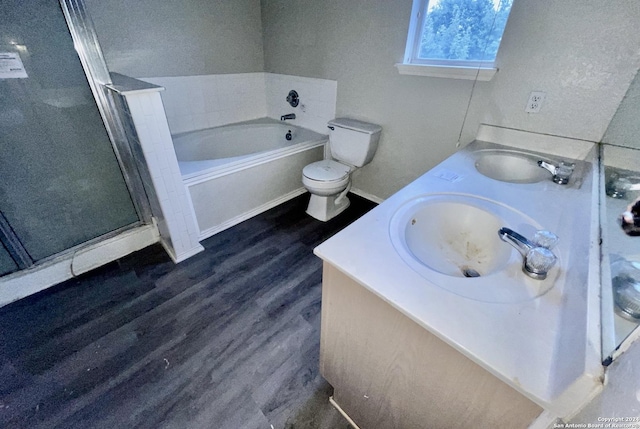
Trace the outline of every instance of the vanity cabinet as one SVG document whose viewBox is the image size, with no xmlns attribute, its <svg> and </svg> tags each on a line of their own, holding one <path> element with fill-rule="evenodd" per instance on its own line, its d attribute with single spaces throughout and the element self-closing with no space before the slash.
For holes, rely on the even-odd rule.
<svg viewBox="0 0 640 429">
<path fill-rule="evenodd" d="M 334 401 L 361 429 L 424 428 L 525 428 L 542 413 L 542 408 L 463 355 L 329 263 L 324 262 L 323 277 L 320 364 L 321 373 L 334 388 Z"/>
</svg>

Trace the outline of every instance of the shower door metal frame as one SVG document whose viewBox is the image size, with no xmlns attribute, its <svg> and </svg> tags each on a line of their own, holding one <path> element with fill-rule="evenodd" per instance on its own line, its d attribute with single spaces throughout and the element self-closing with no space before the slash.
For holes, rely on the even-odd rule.
<svg viewBox="0 0 640 429">
<path fill-rule="evenodd" d="M 59 0 L 59 4 L 89 85 L 124 179 L 139 221 L 122 227 L 84 242 L 38 261 L 33 260 L 1 212 L 0 213 L 0 240 L 18 267 L 17 273 L 56 259 L 62 255 L 75 252 L 82 248 L 112 237 L 142 224 L 152 224 L 152 215 L 148 198 L 123 125 L 117 111 L 112 93 L 105 86 L 112 83 L 97 37 L 93 23 L 82 0 Z"/>
<path fill-rule="evenodd" d="M 73 41 L 75 49 L 79 57 L 99 111 L 127 186 L 136 211 L 140 220 L 144 223 L 151 223 L 152 214 L 149 201 L 123 125 L 116 109 L 113 95 L 105 85 L 113 84 L 101 49 L 99 44 L 93 23 L 87 11 L 83 0 L 59 0 L 60 5 Z"/>
<path fill-rule="evenodd" d="M 34 262 L 23 245 L 20 241 L 2 212 L 0 212 L 0 241 L 17 266 L 19 271 L 30 267 L 34 265 Z"/>
</svg>

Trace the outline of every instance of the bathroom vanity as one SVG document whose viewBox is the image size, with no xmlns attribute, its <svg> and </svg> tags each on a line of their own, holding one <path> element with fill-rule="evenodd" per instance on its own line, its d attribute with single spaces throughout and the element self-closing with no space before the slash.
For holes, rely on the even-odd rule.
<svg viewBox="0 0 640 429">
<path fill-rule="evenodd" d="M 485 427 L 490 428 L 503 427 L 508 421 L 510 427 L 525 427 L 542 412 L 542 408 L 450 345 L 331 264 L 325 264 L 322 308 L 321 373 L 335 387 L 333 400 L 360 428 Z"/>
<path fill-rule="evenodd" d="M 361 429 L 431 427 L 548 427 L 556 417 L 570 417 L 602 389 L 600 334 L 597 147 L 587 142 L 483 126 L 476 142 L 458 152 L 391 197 L 350 226 L 314 250 L 324 262 L 320 368 L 324 377 L 334 386 L 333 403 Z M 553 251 L 558 261 L 543 281 L 524 275 L 522 255 L 497 236 L 502 225 L 530 238 L 538 230 L 550 230 L 561 238 Z M 529 170 L 523 165 L 538 159 L 558 163 L 562 160 L 575 163 L 575 170 L 567 186 L 552 182 L 550 174 L 537 167 Z"/>
</svg>

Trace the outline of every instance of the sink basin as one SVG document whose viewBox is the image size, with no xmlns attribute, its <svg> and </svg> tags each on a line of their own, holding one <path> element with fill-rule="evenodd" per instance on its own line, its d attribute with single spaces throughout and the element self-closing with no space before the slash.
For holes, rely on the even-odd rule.
<svg viewBox="0 0 640 429">
<path fill-rule="evenodd" d="M 500 240 L 496 232 L 505 224 L 501 218 L 483 208 L 455 199 L 441 198 L 429 200 L 417 207 L 405 229 L 406 246 L 414 257 L 423 264 L 432 269 L 447 275 L 461 277 L 465 276 L 469 277 L 490 274 L 502 268 L 508 262 L 512 249 Z"/>
<path fill-rule="evenodd" d="M 514 183 L 534 183 L 550 179 L 550 173 L 537 165 L 537 161 L 541 159 L 550 162 L 549 160 L 522 152 L 505 150 L 483 150 L 476 153 L 477 156 L 475 166 L 478 172 L 487 177 L 500 181 Z"/>
<path fill-rule="evenodd" d="M 456 194 L 436 194 L 415 199 L 393 216 L 398 222 L 400 247 L 408 251 L 411 258 L 430 269 L 449 276 L 460 277 L 473 277 L 489 275 L 503 268 L 510 259 L 512 248 L 500 239 L 497 232 L 501 227 L 518 222 L 523 216 L 505 206 L 486 199 L 468 195 Z"/>
<path fill-rule="evenodd" d="M 532 280 L 522 272 L 523 257 L 514 249 L 500 239 L 497 232 L 501 227 L 506 226 L 526 236 L 531 236 L 542 227 L 523 213 L 498 202 L 471 195 L 453 194 L 431 194 L 412 199 L 399 208 L 391 218 L 390 227 L 390 238 L 395 249 L 404 262 L 429 281 L 454 293 L 484 302 L 517 302 L 542 295 L 553 286 L 553 280 Z"/>
</svg>

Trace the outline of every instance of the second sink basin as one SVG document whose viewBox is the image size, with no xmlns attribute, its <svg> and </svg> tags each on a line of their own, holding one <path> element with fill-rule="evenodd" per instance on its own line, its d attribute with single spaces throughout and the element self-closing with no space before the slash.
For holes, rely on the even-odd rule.
<svg viewBox="0 0 640 429">
<path fill-rule="evenodd" d="M 481 150 L 476 153 L 477 158 L 475 164 L 477 171 L 487 177 L 500 181 L 514 183 L 536 183 L 550 178 L 549 172 L 538 166 L 537 161 L 543 159 L 533 155 L 522 152 L 506 150 Z"/>
</svg>

